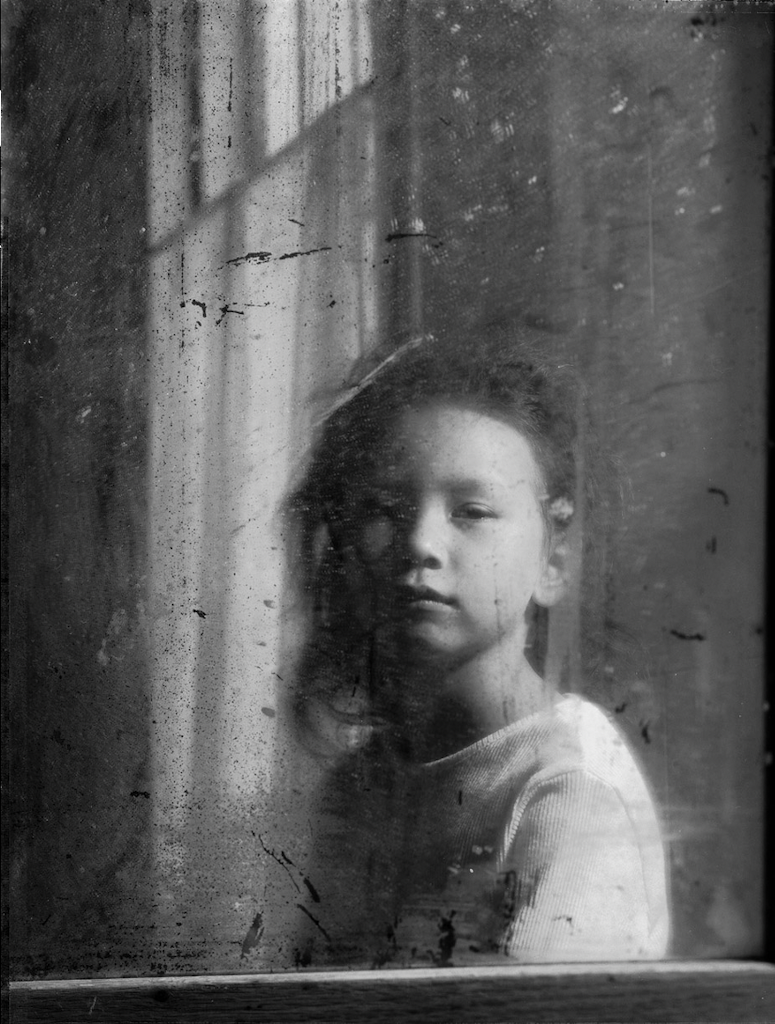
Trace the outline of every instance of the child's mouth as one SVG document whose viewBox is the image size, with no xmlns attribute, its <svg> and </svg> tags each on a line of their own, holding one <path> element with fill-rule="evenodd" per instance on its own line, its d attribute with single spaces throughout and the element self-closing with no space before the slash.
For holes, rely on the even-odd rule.
<svg viewBox="0 0 775 1024">
<path fill-rule="evenodd" d="M 398 595 L 400 603 L 410 608 L 430 608 L 448 606 L 453 606 L 455 602 L 453 598 L 444 595 L 429 587 L 422 586 L 418 587 L 403 586 L 399 588 Z"/>
</svg>

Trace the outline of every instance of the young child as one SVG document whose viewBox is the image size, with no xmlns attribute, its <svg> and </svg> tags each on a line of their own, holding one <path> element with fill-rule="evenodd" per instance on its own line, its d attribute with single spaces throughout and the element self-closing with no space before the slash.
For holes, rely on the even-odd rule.
<svg viewBox="0 0 775 1024">
<path fill-rule="evenodd" d="M 289 502 L 300 526 L 304 587 L 314 622 L 300 669 L 299 715 L 309 741 L 334 758 L 317 854 L 316 906 L 304 914 L 313 923 L 297 957 L 301 963 L 464 964 L 505 956 L 524 962 L 656 958 L 667 953 L 668 917 L 664 858 L 657 817 L 647 786 L 622 737 L 600 709 L 577 695 L 562 695 L 542 672 L 531 625 L 565 597 L 581 558 L 578 523 L 593 524 L 591 459 L 582 449 L 580 392 L 568 372 L 540 365 L 514 341 L 451 343 L 426 337 L 373 357 L 322 423 L 305 478 Z"/>
</svg>

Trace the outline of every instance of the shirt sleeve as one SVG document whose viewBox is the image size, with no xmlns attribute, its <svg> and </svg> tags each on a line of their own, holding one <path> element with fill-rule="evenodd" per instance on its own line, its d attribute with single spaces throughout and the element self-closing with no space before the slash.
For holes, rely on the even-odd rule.
<svg viewBox="0 0 775 1024">
<path fill-rule="evenodd" d="M 637 836 L 621 798 L 611 785 L 582 770 L 573 770 L 538 785 L 512 829 L 504 877 L 503 910 L 507 923 L 502 943 L 502 952 L 522 962 L 619 960 L 647 958 L 662 955 L 650 945 L 649 898 Z"/>
</svg>

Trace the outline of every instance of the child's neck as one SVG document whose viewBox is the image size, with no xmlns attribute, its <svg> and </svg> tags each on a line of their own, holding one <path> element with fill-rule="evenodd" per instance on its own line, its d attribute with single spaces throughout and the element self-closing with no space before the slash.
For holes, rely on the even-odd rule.
<svg viewBox="0 0 775 1024">
<path fill-rule="evenodd" d="M 521 650 L 517 657 L 504 659 L 502 651 L 497 650 L 484 653 L 450 671 L 426 670 L 422 672 L 421 688 L 427 699 L 410 737 L 413 759 L 421 761 L 429 761 L 452 754 L 505 727 L 551 706 L 555 697 L 555 690 L 534 671 Z"/>
</svg>

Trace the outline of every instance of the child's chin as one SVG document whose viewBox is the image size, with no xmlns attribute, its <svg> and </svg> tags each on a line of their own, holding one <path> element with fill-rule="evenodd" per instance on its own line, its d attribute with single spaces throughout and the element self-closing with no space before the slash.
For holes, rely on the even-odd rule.
<svg viewBox="0 0 775 1024">
<path fill-rule="evenodd" d="M 398 659 L 406 663 L 436 665 L 442 665 L 456 660 L 457 646 L 444 636 L 426 624 L 412 624 L 408 626 L 404 625 L 394 637 L 393 645 Z"/>
</svg>

